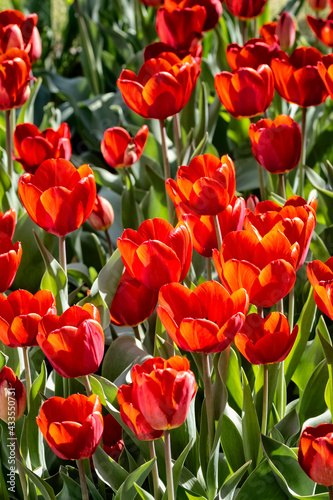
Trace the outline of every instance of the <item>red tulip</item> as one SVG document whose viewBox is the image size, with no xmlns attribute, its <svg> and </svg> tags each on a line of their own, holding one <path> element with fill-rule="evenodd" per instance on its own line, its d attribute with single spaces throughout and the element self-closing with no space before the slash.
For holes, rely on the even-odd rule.
<svg viewBox="0 0 333 500">
<path fill-rule="evenodd" d="M 249 295 L 250 303 L 260 307 L 271 307 L 288 294 L 295 282 L 296 276 L 295 269 L 299 255 L 299 243 L 291 244 L 285 235 L 274 228 L 261 238 L 259 234 L 248 231 L 239 231 L 228 233 L 222 244 L 220 253 L 216 248 L 213 252 L 214 263 L 222 283 L 229 292 L 233 292 L 243 287 Z"/>
<path fill-rule="evenodd" d="M 323 312 L 333 320 L 333 256 L 324 263 L 317 260 L 310 262 L 307 266 L 307 276 L 314 290 L 314 298 L 317 305 L 322 312 Z"/>
<path fill-rule="evenodd" d="M 83 165 L 77 169 L 69 161 L 62 159 L 44 160 L 34 174 L 26 173 L 19 178 L 18 193 L 23 204 L 32 220 L 43 229 L 58 236 L 63 236 L 79 228 L 89 216 L 93 208 L 96 197 L 96 186 L 93 172 L 88 165 Z"/>
<path fill-rule="evenodd" d="M 328 0 L 307 0 L 307 1 L 309 5 L 313 10 L 318 11 L 324 10 L 327 6 L 328 2 Z"/>
<path fill-rule="evenodd" d="M 106 162 L 113 168 L 119 168 L 128 167 L 135 163 L 141 156 L 147 140 L 149 131 L 148 126 L 144 124 L 133 139 L 126 130 L 120 127 L 115 127 L 107 129 L 104 133 L 103 139 L 101 143 L 101 151 Z"/>
<path fill-rule="evenodd" d="M 317 67 L 319 75 L 322 80 L 325 87 L 330 97 L 333 99 L 333 54 L 328 54 L 330 55 L 323 56 L 322 60 L 318 62 Z"/>
<path fill-rule="evenodd" d="M 94 453 L 102 437 L 103 429 L 102 405 L 98 396 L 94 395 L 87 397 L 81 394 L 73 394 L 66 399 L 59 397 L 52 397 L 43 403 L 41 407 L 40 412 L 36 419 L 39 428 L 52 450 L 59 458 L 67 460 L 77 460 L 91 457 Z"/>
<path fill-rule="evenodd" d="M 143 221 L 137 231 L 130 229 L 126 229 L 118 240 L 118 246 L 125 266 L 131 275 L 148 288 L 158 291 L 165 284 L 171 282 L 179 282 L 183 280 L 187 274 L 191 263 L 192 253 L 191 238 L 188 230 L 184 224 L 178 224 L 175 228 L 169 223 L 163 219 L 157 218 Z"/>
<path fill-rule="evenodd" d="M 125 270 L 113 299 L 110 310 L 111 322 L 119 326 L 136 326 L 150 317 L 156 307 L 157 299 L 157 292 L 148 288 L 131 276 L 129 272 Z"/>
<path fill-rule="evenodd" d="M 177 182 L 172 179 L 167 179 L 166 184 L 166 188 L 169 195 L 174 202 L 176 206 L 181 204 L 189 208 L 189 212 L 194 212 L 200 215 L 215 215 L 224 210 L 229 204 L 234 196 L 235 190 L 235 171 L 233 162 L 229 156 L 225 155 L 221 159 L 211 154 L 197 156 L 191 161 L 189 166 L 186 165 L 180 166 L 177 172 Z"/>
<path fill-rule="evenodd" d="M 193 246 L 195 250 L 205 257 L 212 257 L 213 249 L 218 247 L 216 232 L 213 216 L 200 216 L 194 213 L 182 213 L 181 204 L 176 207 L 176 209 L 179 221 L 184 221 L 190 232 Z M 245 213 L 245 202 L 243 198 L 234 197 L 229 205 L 221 212 L 217 215 L 222 237 L 223 239 L 230 231 L 237 231 L 242 229 Z"/>
<path fill-rule="evenodd" d="M 0 294 L 8 290 L 12 284 L 16 275 L 17 270 L 21 260 L 22 254 L 22 248 L 20 242 L 12 243 L 11 238 L 6 234 L 0 231 L 0 267 L 1 271 L 0 276 Z"/>
<path fill-rule="evenodd" d="M 265 43 L 269 45 L 275 43 L 279 44 L 280 42 L 276 32 L 277 25 L 278 23 L 274 21 L 271 21 L 271 22 L 263 24 L 259 29 L 259 33 Z"/>
<path fill-rule="evenodd" d="M 308 15 L 307 18 L 307 22 L 311 29 L 319 40 L 324 44 L 329 47 L 333 47 L 333 10 L 325 20 L 318 18 L 313 17 Z"/>
<path fill-rule="evenodd" d="M 234 342 L 237 348 L 250 363 L 255 364 L 260 364 L 275 363 L 283 361 L 289 353 L 296 339 L 298 329 L 297 325 L 290 334 L 290 327 L 287 319 L 282 313 L 274 312 L 269 314 L 266 318 L 262 318 L 259 314 L 251 314 L 247 316 L 244 325 L 240 331 L 234 338 Z"/>
<path fill-rule="evenodd" d="M 122 438 L 122 427 L 109 412 L 107 415 L 103 417 L 104 425 L 104 429 L 102 437 L 103 443 L 103 449 L 113 460 L 118 461 L 121 453 L 124 447 L 124 442 Z"/>
<path fill-rule="evenodd" d="M 244 289 L 240 289 L 230 295 L 223 286 L 213 280 L 201 284 L 192 291 L 186 287 L 176 283 L 171 283 L 162 287 L 159 293 L 157 313 L 162 323 L 174 342 L 183 350 L 194 352 L 220 352 L 227 348 L 233 340 L 235 335 L 243 326 L 249 305 L 247 293 Z"/>
<path fill-rule="evenodd" d="M 230 114 L 235 118 L 252 117 L 262 113 L 268 108 L 272 101 L 274 94 L 274 81 L 272 71 L 268 65 L 264 64 L 259 66 L 257 70 L 250 68 L 239 68 L 233 73 L 223 71 L 215 76 L 215 88 L 220 100 Z"/>
<path fill-rule="evenodd" d="M 226 6 L 231 14 L 242 19 L 247 19 L 259 16 L 262 12 L 268 0 L 226 0 Z"/>
<path fill-rule="evenodd" d="M 0 111 L 9 110 L 23 105 L 27 100 L 30 94 L 30 90 L 29 83 L 31 79 L 30 77 L 31 65 L 29 58 L 26 52 L 19 49 L 14 48 L 7 50 L 4 54 L 0 54 Z"/>
<path fill-rule="evenodd" d="M 158 7 L 163 4 L 163 0 L 140 0 L 140 2 L 146 6 L 157 7 Z"/>
<path fill-rule="evenodd" d="M 67 123 L 62 123 L 59 128 L 55 130 L 48 128 L 42 132 L 34 125 L 30 123 L 18 124 L 15 130 L 13 138 L 16 152 L 15 160 L 21 163 L 26 172 L 34 174 L 37 168 L 44 160 L 54 158 L 63 158 L 69 161 L 72 151 L 70 139 L 70 131 Z"/>
<path fill-rule="evenodd" d="M 160 57 L 164 57 L 165 53 L 169 52 L 174 53 L 181 59 L 185 58 L 187 55 L 191 55 L 195 60 L 197 64 L 198 73 L 199 75 L 202 53 L 202 45 L 199 43 L 191 47 L 187 50 L 180 50 L 176 49 L 170 45 L 160 42 L 156 42 L 146 46 L 144 50 L 144 61 Z"/>
<path fill-rule="evenodd" d="M 62 376 L 68 378 L 73 378 L 94 373 L 96 372 L 103 358 L 104 352 L 104 335 L 102 327 L 100 323 L 100 316 L 97 308 L 91 304 L 87 303 L 83 307 L 73 306 L 66 310 L 60 317 L 56 315 L 50 314 L 45 316 L 41 320 L 38 327 L 37 342 L 47 357 L 54 369 Z"/>
<path fill-rule="evenodd" d="M 13 347 L 37 346 L 36 336 L 38 331 L 38 324 L 42 317 L 48 314 L 56 314 L 56 302 L 53 293 L 47 290 L 43 290 L 38 292 L 34 295 L 25 290 L 18 290 L 13 292 L 6 297 L 0 294 L 0 339 L 6 346 Z"/>
<path fill-rule="evenodd" d="M 3 213 L 0 210 L 0 233 L 4 233 L 9 236 L 10 239 L 12 239 L 14 234 L 16 223 L 16 211 L 12 208 L 10 208 L 7 212 Z"/>
<path fill-rule="evenodd" d="M 333 424 L 327 423 L 322 423 L 315 427 L 306 427 L 303 431 L 300 438 L 298 453 L 298 462 L 307 475 L 316 483 L 326 486 L 332 486 L 333 482 Z"/>
<path fill-rule="evenodd" d="M 104 231 L 108 230 L 114 222 L 114 211 L 112 206 L 109 201 L 101 196 L 97 195 L 92 211 L 88 219 L 89 222 L 95 230 L 99 230 Z"/>
<path fill-rule="evenodd" d="M 255 69 L 262 64 L 270 65 L 272 58 L 278 57 L 280 49 L 279 45 L 275 43 L 270 44 L 266 43 L 260 38 L 255 38 L 247 41 L 242 48 L 236 43 L 228 44 L 226 53 L 228 62 L 232 70 L 236 70 L 241 67 L 249 67 Z"/>
<path fill-rule="evenodd" d="M 268 171 L 275 174 L 284 173 L 293 169 L 297 166 L 301 155 L 302 139 L 301 130 L 298 124 L 288 116 L 284 115 L 279 115 L 274 121 L 267 119 L 263 119 L 251 124 L 249 130 L 249 135 L 251 142 L 253 155 L 260 164 Z"/>
<path fill-rule="evenodd" d="M 17 377 L 12 369 L 4 365 L 0 372 L 0 419 L 8 423 L 8 427 L 14 427 L 14 422 L 22 416 L 26 407 L 26 390 L 22 382 Z"/>
<path fill-rule="evenodd" d="M 296 27 L 292 17 L 287 10 L 281 13 L 276 29 L 276 34 L 279 40 L 279 44 L 283 50 L 286 50 L 293 46 L 295 41 L 296 31 Z"/>
<path fill-rule="evenodd" d="M 133 111 L 146 118 L 154 118 L 163 120 L 178 113 L 187 103 L 190 96 L 195 86 L 200 70 L 195 59 L 190 55 L 181 60 L 176 54 L 170 52 L 164 54 L 163 58 L 150 59 L 143 64 L 137 77 L 133 71 L 127 70 L 123 70 L 117 83 L 125 102 Z"/>
<path fill-rule="evenodd" d="M 164 7 L 170 11 L 177 9 L 181 9 L 192 8 L 198 6 L 198 5 L 204 7 L 206 14 L 206 18 L 204 26 L 202 31 L 207 31 L 213 29 L 217 24 L 222 13 L 222 4 L 220 0 L 164 0 Z"/>
<path fill-rule="evenodd" d="M 29 56 L 31 61 L 34 62 L 41 56 L 42 49 L 40 36 L 36 25 L 38 18 L 37 14 L 29 14 L 26 18 L 23 13 L 17 10 L 4 10 L 0 12 L 0 52 L 4 53 L 11 48 L 17 48 L 25 51 Z"/>
<path fill-rule="evenodd" d="M 271 66 L 274 75 L 275 85 L 276 89 L 281 96 L 283 98 L 289 102 L 297 104 L 303 107 L 318 105 L 326 99 L 328 94 L 318 72 L 317 63 L 322 60 L 322 54 L 316 49 L 312 47 L 299 47 L 293 51 L 290 57 L 281 50 L 280 59 L 272 59 Z"/>
<path fill-rule="evenodd" d="M 317 203 L 316 199 L 312 199 L 309 204 L 302 198 L 298 196 L 291 196 L 282 207 L 271 201 L 266 201 L 258 203 L 255 209 L 255 213 L 248 211 L 244 220 L 244 228 L 262 237 L 273 229 L 280 231 L 287 237 L 291 245 L 297 242 L 300 248 L 300 251 L 296 267 L 297 271 L 304 263 L 310 245 L 311 239 L 316 223 L 316 211 Z"/>
</svg>

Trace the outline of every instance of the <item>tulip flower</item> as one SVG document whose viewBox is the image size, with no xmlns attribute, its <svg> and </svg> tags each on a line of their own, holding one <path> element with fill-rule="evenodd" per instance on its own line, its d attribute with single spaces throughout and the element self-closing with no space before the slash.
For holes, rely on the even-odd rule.
<svg viewBox="0 0 333 500">
<path fill-rule="evenodd" d="M 268 0 L 226 0 L 226 6 L 230 13 L 235 16 L 245 20 L 251 18 L 259 16 L 262 12 Z"/>
<path fill-rule="evenodd" d="M 69 161 L 62 159 L 52 159 L 43 161 L 34 174 L 26 173 L 19 178 L 18 191 L 21 200 L 31 219 L 42 228 L 47 231 L 61 237 L 79 228 L 89 216 L 93 208 L 96 197 L 96 186 L 93 172 L 88 165 L 83 165 L 77 169 Z"/>
<path fill-rule="evenodd" d="M 12 284 L 16 275 L 17 270 L 21 260 L 22 254 L 22 248 L 20 242 L 12 243 L 11 238 L 6 234 L 0 231 L 0 267 L 1 271 L 0 276 L 0 294 L 8 290 Z"/>
<path fill-rule="evenodd" d="M 333 320 L 333 256 L 324 263 L 323 262 L 315 260 L 307 265 L 307 276 L 314 290 L 314 298 L 318 308 Z"/>
<path fill-rule="evenodd" d="M 146 6 L 157 7 L 159 7 L 163 2 L 163 0 L 140 0 L 140 2 Z"/>
<path fill-rule="evenodd" d="M 260 307 L 271 307 L 288 294 L 295 282 L 296 276 L 295 270 L 299 256 L 299 243 L 291 244 L 286 236 L 280 231 L 274 228 L 262 237 L 258 234 L 250 231 L 239 231 L 228 233 L 222 244 L 220 252 L 215 249 L 213 253 L 213 258 L 216 269 L 223 285 L 231 293 L 241 288 L 245 289 L 249 296 L 250 303 Z"/>
<path fill-rule="evenodd" d="M 4 233 L 9 236 L 10 239 L 12 239 L 14 234 L 16 223 L 16 211 L 12 208 L 11 208 L 3 214 L 0 210 L 0 233 Z"/>
<path fill-rule="evenodd" d="M 133 327 L 138 325 L 150 317 L 156 307 L 157 299 L 157 292 L 146 287 L 130 275 L 130 274 L 126 269 L 122 276 L 112 302 L 110 312 L 111 322 L 116 325 L 121 326 L 129 326 Z"/>
<path fill-rule="evenodd" d="M 317 12 L 323 10 L 327 7 L 328 1 L 329 0 L 307 0 L 308 3 L 311 8 Z"/>
<path fill-rule="evenodd" d="M 333 54 L 328 54 L 330 55 L 323 56 L 322 60 L 318 62 L 317 67 L 319 75 L 322 80 L 327 91 L 330 97 L 333 99 Z"/>
<path fill-rule="evenodd" d="M 40 412 L 36 419 L 39 428 L 52 450 L 59 458 L 67 460 L 77 460 L 91 457 L 94 453 L 102 437 L 103 429 L 102 405 L 98 396 L 94 395 L 87 397 L 81 394 L 73 394 L 66 399 L 59 397 L 52 397 L 43 403 L 41 407 Z"/>
<path fill-rule="evenodd" d="M 103 445 L 103 449 L 113 460 L 118 461 L 121 453 L 124 447 L 124 442 L 122 438 L 122 427 L 109 412 L 106 416 L 103 416 L 104 425 L 104 429 L 102 437 Z"/>
<path fill-rule="evenodd" d="M 276 33 L 277 24 L 279 24 L 275 21 L 271 21 L 271 22 L 263 24 L 259 29 L 259 33 L 265 43 L 269 45 L 275 43 L 279 44 L 280 42 L 278 37 Z"/>
<path fill-rule="evenodd" d="M 0 52 L 4 53 L 11 48 L 17 48 L 25 51 L 28 55 L 32 63 L 37 61 L 41 55 L 42 51 L 41 41 L 37 26 L 37 22 L 38 18 L 37 14 L 30 14 L 25 17 L 23 13 L 17 10 L 4 10 L 0 12 Z"/>
<path fill-rule="evenodd" d="M 73 306 L 68 309 L 60 316 L 49 314 L 43 317 L 38 325 L 37 342 L 47 357 L 53 368 L 62 376 L 68 378 L 73 378 L 91 374 L 96 372 L 103 358 L 104 352 L 104 336 L 103 329 L 100 323 L 100 316 L 97 308 L 91 304 L 87 303 L 83 307 Z"/>
<path fill-rule="evenodd" d="M 248 210 L 244 222 L 244 228 L 262 237 L 273 229 L 281 231 L 288 239 L 290 244 L 299 243 L 300 251 L 296 267 L 297 271 L 304 263 L 310 245 L 311 239 L 316 223 L 316 214 L 317 200 L 314 198 L 308 203 L 302 198 L 298 196 L 291 196 L 282 207 L 271 201 L 267 201 L 261 202 L 256 205 L 254 214 Z"/>
<path fill-rule="evenodd" d="M 284 115 L 279 115 L 275 120 L 263 119 L 251 124 L 249 130 L 249 135 L 251 142 L 253 155 L 256 159 L 265 169 L 271 173 L 277 174 L 284 173 L 293 169 L 298 165 L 301 155 L 302 139 L 301 130 L 298 124 L 288 116 Z"/>
<path fill-rule="evenodd" d="M 286 101 L 297 104 L 300 106 L 305 107 L 318 105 L 326 99 L 328 94 L 318 72 L 317 63 L 322 60 L 322 54 L 315 47 L 299 47 L 293 51 L 290 57 L 281 51 L 279 59 L 272 59 L 271 66 L 274 76 L 276 90 Z"/>
<path fill-rule="evenodd" d="M 247 316 L 244 324 L 233 340 L 237 348 L 250 363 L 255 364 L 277 363 L 283 361 L 288 355 L 296 339 L 298 329 L 297 325 L 290 334 L 290 327 L 287 319 L 282 313 L 274 312 L 269 314 L 266 318 L 262 318 L 259 314 L 251 314 Z"/>
<path fill-rule="evenodd" d="M 13 48 L 8 50 L 3 54 L 0 53 L 0 111 L 6 111 L 21 106 L 28 100 L 30 93 L 29 83 L 31 79 L 30 75 L 31 67 L 30 59 L 25 51 Z"/>
<path fill-rule="evenodd" d="M 269 44 L 259 38 L 255 38 L 247 41 L 242 48 L 236 43 L 232 43 L 227 46 L 226 54 L 229 65 L 233 71 L 241 67 L 248 67 L 256 69 L 262 64 L 270 65 L 272 58 L 278 57 L 280 49 L 279 45 L 276 43 Z"/>
<path fill-rule="evenodd" d="M 308 426 L 304 429 L 300 438 L 298 453 L 298 460 L 299 464 L 308 476 L 316 483 L 329 487 L 333 485 L 333 424 L 329 423 L 323 423 L 313 427 Z"/>
<path fill-rule="evenodd" d="M 285 11 L 281 13 L 276 29 L 276 34 L 279 40 L 280 47 L 284 50 L 286 50 L 293 46 L 295 41 L 296 31 L 296 27 L 292 17 L 288 11 Z"/>
<path fill-rule="evenodd" d="M 333 47 L 333 12 L 332 10 L 325 20 L 318 18 L 313 17 L 308 15 L 306 19 L 309 26 L 314 33 L 318 40 L 319 40 L 324 44 L 329 47 Z"/>
<path fill-rule="evenodd" d="M 171 282 L 179 282 L 183 280 L 187 274 L 191 263 L 192 251 L 190 234 L 187 228 L 184 224 L 178 224 L 175 228 L 169 223 L 163 219 L 157 218 L 145 220 L 136 231 L 132 229 L 126 229 L 118 240 L 118 245 L 125 267 L 131 275 L 148 288 L 158 291 L 165 284 Z"/>
<path fill-rule="evenodd" d="M 115 127 L 107 129 L 104 133 L 103 139 L 101 143 L 101 151 L 106 162 L 113 168 L 118 168 L 129 167 L 141 157 L 143 150 L 147 141 L 149 129 L 144 124 L 133 139 L 126 130 L 120 127 Z"/>
<path fill-rule="evenodd" d="M 107 199 L 101 196 L 97 195 L 93 208 L 88 220 L 91 225 L 95 230 L 106 231 L 110 228 L 114 221 L 114 211 L 112 206 Z"/>
<path fill-rule="evenodd" d="M 240 289 L 230 295 L 223 286 L 213 280 L 201 284 L 192 291 L 186 287 L 176 283 L 171 283 L 163 286 L 159 292 L 157 314 L 173 341 L 183 350 L 194 352 L 220 352 L 227 348 L 233 340 L 235 335 L 243 326 L 249 305 L 247 293 L 244 289 Z"/>
<path fill-rule="evenodd" d="M 198 72 L 200 68 L 202 53 L 202 45 L 199 43 L 191 47 L 187 50 L 179 50 L 175 48 L 170 45 L 160 42 L 154 42 L 154 43 L 147 45 L 144 50 L 144 62 L 155 58 L 162 57 L 169 52 L 174 53 L 181 59 L 185 58 L 187 55 L 191 55 L 195 60 L 197 64 Z"/>
<path fill-rule="evenodd" d="M 200 70 L 195 59 L 189 55 L 181 60 L 175 53 L 169 52 L 164 54 L 163 58 L 150 59 L 143 64 L 137 77 L 133 71 L 123 69 L 117 83 L 125 102 L 132 110 L 145 118 L 155 118 L 159 120 L 163 120 L 178 113 L 187 103 L 190 96 L 195 86 Z"/>
<path fill-rule="evenodd" d="M 12 426 L 14 421 L 18 420 L 24 413 L 26 406 L 26 390 L 22 382 L 20 381 L 11 368 L 4 366 L 0 372 L 0 418 L 11 426 Z"/>
<path fill-rule="evenodd" d="M 16 152 L 15 160 L 21 163 L 26 172 L 34 174 L 37 168 L 44 160 L 62 158 L 69 160 L 71 156 L 72 151 L 70 139 L 70 131 L 67 123 L 62 123 L 57 131 L 47 127 L 42 133 L 35 125 L 29 123 L 18 124 L 14 131 L 13 141 Z"/>
<path fill-rule="evenodd" d="M 0 294 L 0 340 L 6 345 L 10 347 L 20 347 L 37 346 L 36 336 L 38 331 L 38 325 L 41 318 L 48 314 L 56 314 L 56 302 L 53 293 L 47 290 L 41 290 L 34 295 L 25 290 L 17 290 L 6 296 Z"/>
<path fill-rule="evenodd" d="M 215 88 L 220 100 L 230 114 L 236 118 L 253 117 L 264 112 L 272 102 L 274 94 L 274 80 L 272 72 L 268 65 L 262 64 L 256 70 L 252 68 L 239 68 L 233 73 L 223 71 L 215 76 Z M 277 60 L 273 58 L 272 62 Z"/>
</svg>

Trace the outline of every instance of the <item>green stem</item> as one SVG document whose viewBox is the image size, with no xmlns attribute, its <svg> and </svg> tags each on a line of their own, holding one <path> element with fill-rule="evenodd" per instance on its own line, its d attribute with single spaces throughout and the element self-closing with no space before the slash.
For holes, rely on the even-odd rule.
<svg viewBox="0 0 333 500">
<path fill-rule="evenodd" d="M 83 376 L 83 379 L 86 391 L 88 397 L 92 395 L 93 394 L 90 383 L 89 377 L 90 376 L 87 375 Z"/>
<path fill-rule="evenodd" d="M 27 484 L 26 477 L 24 472 L 19 465 L 18 462 L 22 463 L 22 461 L 18 444 L 17 438 L 15 433 L 15 429 L 11 428 L 14 430 L 12 431 L 14 435 L 12 436 L 11 443 L 15 445 L 15 455 L 20 481 L 23 493 L 24 500 L 28 500 L 27 488 Z"/>
<path fill-rule="evenodd" d="M 241 22 L 242 40 L 244 46 L 246 42 L 248 37 L 247 32 L 247 22 L 248 21 L 244 20 L 239 21 Z"/>
<path fill-rule="evenodd" d="M 285 387 L 284 366 L 284 361 L 281 361 L 279 370 L 277 383 L 276 400 L 276 405 L 277 411 L 281 420 L 285 415 L 285 408 L 286 404 L 285 397 Z"/>
<path fill-rule="evenodd" d="M 59 236 L 59 262 L 65 273 L 66 275 L 67 273 L 66 252 L 65 236 Z"/>
<path fill-rule="evenodd" d="M 279 184 L 279 195 L 284 199 L 286 199 L 285 182 L 285 178 L 284 174 L 278 174 Z"/>
<path fill-rule="evenodd" d="M 179 113 L 177 113 L 173 118 L 173 131 L 174 139 L 176 147 L 177 157 L 178 166 L 180 166 L 181 160 L 182 145 L 181 130 Z"/>
<path fill-rule="evenodd" d="M 289 293 L 289 301 L 288 318 L 289 324 L 292 332 L 294 320 L 294 311 L 295 303 L 294 286 Z"/>
<path fill-rule="evenodd" d="M 107 229 L 106 231 L 105 229 L 105 235 L 108 246 L 109 254 L 111 258 L 112 255 L 112 244 L 110 236 Z"/>
<path fill-rule="evenodd" d="M 28 412 L 29 414 L 30 406 L 30 395 L 32 383 L 31 374 L 30 368 L 28 351 L 28 347 L 24 346 L 26 347 L 22 347 L 23 351 L 24 364 L 25 368 L 26 386 L 27 398 L 27 402 Z"/>
<path fill-rule="evenodd" d="M 138 327 L 139 326 L 133 326 L 133 330 L 135 335 L 135 338 L 141 342 L 141 338 L 140 333 Z"/>
<path fill-rule="evenodd" d="M 155 461 L 152 470 L 153 485 L 154 495 L 154 499 L 156 500 L 160 500 L 159 483 L 159 479 L 158 468 L 157 464 L 155 448 L 154 441 L 149 441 L 149 445 L 150 459 L 155 459 Z"/>
<path fill-rule="evenodd" d="M 164 173 L 165 182 L 168 178 L 170 178 L 171 177 L 170 166 L 168 159 L 167 144 L 167 138 L 164 120 L 159 120 L 160 125 L 161 137 L 163 157 Z M 172 224 L 173 220 L 173 204 L 167 192 L 166 193 L 167 206 L 168 212 L 168 216 L 170 224 Z"/>
<path fill-rule="evenodd" d="M 202 357 L 203 377 L 205 394 L 207 417 L 208 430 L 209 446 L 209 451 L 211 452 L 213 446 L 215 430 L 214 425 L 213 402 L 212 389 L 210 372 L 209 361 L 209 353 L 202 353 Z"/>
<path fill-rule="evenodd" d="M 7 156 L 8 176 L 10 177 L 11 185 L 13 182 L 13 169 L 12 148 L 12 137 L 11 116 L 11 110 L 6 110 L 5 113 L 6 138 L 6 150 Z"/>
<path fill-rule="evenodd" d="M 212 279 L 212 273 L 211 258 L 207 258 L 206 260 L 207 272 L 207 281 L 211 281 Z"/>
<path fill-rule="evenodd" d="M 172 468 L 171 453 L 171 449 L 170 430 L 166 430 L 165 429 L 164 434 L 165 464 L 166 468 L 167 488 L 167 496 L 168 500 L 173 500 L 175 499 L 174 494 L 173 479 Z"/>
<path fill-rule="evenodd" d="M 213 217 L 217 240 L 218 245 L 218 249 L 219 251 L 221 250 L 222 242 L 222 235 L 220 226 L 218 218 L 218 215 L 214 215 Z"/>
<path fill-rule="evenodd" d="M 279 300 L 276 304 L 276 311 L 282 313 L 282 315 L 284 311 L 283 304 L 283 299 Z"/>
<path fill-rule="evenodd" d="M 258 165 L 259 182 L 260 186 L 260 195 L 261 201 L 264 201 L 265 199 L 265 188 L 263 174 L 263 168 L 258 162 L 257 166 Z"/>
<path fill-rule="evenodd" d="M 264 374 L 263 395 L 263 401 L 262 420 L 261 431 L 263 435 L 265 435 L 267 430 L 268 409 L 268 367 L 266 363 L 264 366 Z"/>
<path fill-rule="evenodd" d="M 89 495 L 86 482 L 86 478 L 85 473 L 83 459 L 76 460 L 79 472 L 80 482 L 82 494 L 82 500 L 89 500 Z"/>
<path fill-rule="evenodd" d="M 302 122 L 301 126 L 302 138 L 302 148 L 301 161 L 299 167 L 299 187 L 298 192 L 299 196 L 303 197 L 304 193 L 304 169 L 306 162 L 306 116 L 307 108 L 305 107 L 303 108 L 302 109 Z"/>
</svg>

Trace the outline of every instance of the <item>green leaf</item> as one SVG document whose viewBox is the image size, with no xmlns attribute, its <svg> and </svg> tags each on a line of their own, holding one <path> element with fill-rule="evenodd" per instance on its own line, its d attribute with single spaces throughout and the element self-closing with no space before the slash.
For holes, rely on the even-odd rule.
<svg viewBox="0 0 333 500">
<path fill-rule="evenodd" d="M 144 500 L 154 500 L 154 498 L 152 495 L 142 488 L 135 483 L 134 482 L 134 486 L 140 497 L 141 498 Z"/>
<path fill-rule="evenodd" d="M 106 399 L 110 404 L 113 404 L 117 397 L 118 387 L 104 377 L 95 374 L 90 376 L 90 380 L 92 387 L 93 391 L 96 390 L 94 393 L 99 395 L 102 390 L 101 397 Z"/>
<path fill-rule="evenodd" d="M 298 365 L 292 377 L 292 381 L 298 386 L 301 391 L 304 391 L 306 385 L 312 376 L 314 371 L 316 367 L 324 358 L 324 354 L 322 346 L 318 334 L 312 341 L 308 341 L 305 349 L 302 355 Z"/>
<path fill-rule="evenodd" d="M 240 413 L 242 409 L 243 405 L 243 392 L 241 380 L 241 373 L 238 358 L 236 352 L 232 346 L 230 349 L 229 361 L 228 376 L 227 380 L 228 398 L 228 402 L 231 407 Z"/>
<path fill-rule="evenodd" d="M 129 228 L 137 230 L 140 224 L 141 220 L 141 216 L 139 212 L 139 208 L 136 201 L 135 192 L 134 186 L 130 183 L 127 188 L 124 189 L 122 193 L 122 208 L 121 212 L 122 216 L 122 223 L 124 228 Z"/>
<path fill-rule="evenodd" d="M 114 492 L 117 492 L 120 487 L 129 476 L 128 472 L 124 469 L 116 462 L 104 452 L 100 446 L 98 446 L 93 456 L 93 461 L 96 473 L 101 480 L 106 484 L 111 487 Z"/>
<path fill-rule="evenodd" d="M 115 500 L 134 500 L 137 494 L 137 492 L 134 484 L 141 486 L 151 471 L 154 465 L 155 459 L 154 459 L 145 463 L 136 470 L 130 474 L 129 474 L 127 478 L 119 489 L 116 495 Z"/>
<path fill-rule="evenodd" d="M 326 408 L 325 398 L 324 397 L 325 389 L 328 377 L 328 371 L 326 359 L 324 359 L 317 366 L 307 384 L 300 400 L 299 417 L 301 425 L 303 425 L 304 421 L 308 419 L 324 412 Z"/>
<path fill-rule="evenodd" d="M 243 448 L 243 442 L 241 433 L 242 431 L 241 425 L 242 425 L 239 415 L 229 407 L 226 411 L 222 418 L 222 425 L 221 440 L 222 448 L 232 472 L 236 472 L 244 464 L 245 460 Z"/>
<path fill-rule="evenodd" d="M 312 237 L 310 245 L 310 250 L 312 251 L 313 255 L 313 259 L 319 260 L 323 262 L 327 261 L 330 257 L 330 254 L 324 242 L 318 234 L 314 231 Z"/>
<path fill-rule="evenodd" d="M 115 381 L 125 370 L 129 370 L 132 364 L 138 363 L 142 363 L 144 359 L 146 359 L 151 356 L 142 349 L 142 344 L 138 342 L 135 338 L 127 335 L 122 335 L 112 342 L 104 358 L 102 366 L 102 376 L 111 381 Z"/>
<path fill-rule="evenodd" d="M 17 461 L 17 467 L 23 471 L 23 473 L 27 475 L 29 479 L 38 489 L 42 496 L 43 500 L 56 500 L 56 499 L 53 488 L 43 479 L 38 476 L 29 469 L 28 468 L 24 466 L 22 462 Z"/>
<path fill-rule="evenodd" d="M 257 415 L 252 397 L 251 390 L 245 373 L 242 368 L 243 388 L 243 408 L 242 429 L 244 452 L 245 460 L 248 461 L 252 460 L 251 468 L 253 469 L 257 464 L 260 446 L 260 429 Z"/>
<path fill-rule="evenodd" d="M 6 365 L 9 358 L 7 355 L 0 351 L 0 372 L 5 365 Z"/>
<path fill-rule="evenodd" d="M 233 500 L 234 496 L 234 493 L 237 486 L 247 470 L 251 462 L 247 462 L 242 465 L 235 473 L 228 477 L 226 481 L 224 482 L 220 492 L 220 497 L 224 500 Z"/>
<path fill-rule="evenodd" d="M 201 86 L 199 98 L 198 110 L 199 116 L 199 122 L 196 126 L 194 130 L 194 138 L 196 145 L 203 139 L 207 129 L 208 121 L 208 98 L 206 86 L 205 82 L 201 81 Z"/>
<path fill-rule="evenodd" d="M 43 78 L 39 77 L 32 87 L 29 98 L 20 109 L 19 116 L 18 114 L 16 125 L 28 122 L 30 123 L 34 123 L 34 104 L 39 90 L 42 83 L 42 79 Z"/>
<path fill-rule="evenodd" d="M 267 461 L 266 460 L 261 462 L 255 470 L 254 470 L 241 487 L 236 496 L 237 500 L 246 500 L 258 498 L 261 500 L 288 500 L 289 495 L 287 495 L 281 490 Z"/>
</svg>

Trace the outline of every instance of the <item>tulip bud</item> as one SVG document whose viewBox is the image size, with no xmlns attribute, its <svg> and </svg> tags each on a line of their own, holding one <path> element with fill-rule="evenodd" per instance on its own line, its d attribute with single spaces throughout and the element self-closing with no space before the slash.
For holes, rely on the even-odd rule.
<svg viewBox="0 0 333 500">
<path fill-rule="evenodd" d="M 281 13 L 276 29 L 276 34 L 279 38 L 281 49 L 286 50 L 293 46 L 295 41 L 296 29 L 295 24 L 292 17 L 287 11 Z"/>
<path fill-rule="evenodd" d="M 18 420 L 24 413 L 26 406 L 26 390 L 23 384 L 16 376 L 14 372 L 11 368 L 4 366 L 0 372 L 0 418 L 8 423 Z"/>
<path fill-rule="evenodd" d="M 97 196 L 92 211 L 88 219 L 92 227 L 96 230 L 106 231 L 110 228 L 114 221 L 114 211 L 112 205 L 104 198 L 98 195 Z"/>
<path fill-rule="evenodd" d="M 308 3 L 311 8 L 316 11 L 320 11 L 325 9 L 327 5 L 327 0 L 307 0 Z"/>
<path fill-rule="evenodd" d="M 246 202 L 246 208 L 248 208 L 251 212 L 255 213 L 255 208 L 259 201 L 258 197 L 254 195 L 250 195 L 247 199 Z"/>
</svg>

